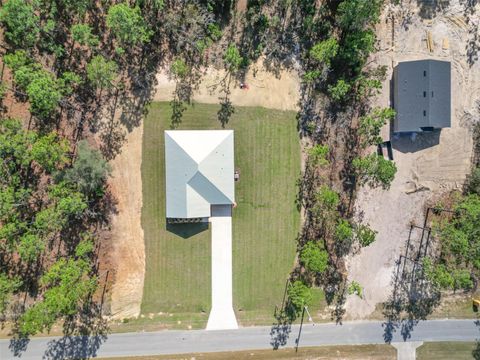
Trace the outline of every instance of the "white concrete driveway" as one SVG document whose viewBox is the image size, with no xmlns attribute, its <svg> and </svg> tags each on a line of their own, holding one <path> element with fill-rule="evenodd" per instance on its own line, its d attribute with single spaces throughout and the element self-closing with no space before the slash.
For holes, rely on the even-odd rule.
<svg viewBox="0 0 480 360">
<path fill-rule="evenodd" d="M 232 301 L 232 224 L 231 209 L 219 209 L 215 211 L 212 206 L 212 216 L 210 219 L 211 225 L 212 247 L 212 307 L 206 329 L 211 330 L 238 329 L 238 324 L 233 310 Z"/>
</svg>

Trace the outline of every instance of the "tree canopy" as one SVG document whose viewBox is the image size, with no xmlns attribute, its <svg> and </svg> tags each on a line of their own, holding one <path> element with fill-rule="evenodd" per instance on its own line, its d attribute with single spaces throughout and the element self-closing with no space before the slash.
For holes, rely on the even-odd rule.
<svg viewBox="0 0 480 360">
<path fill-rule="evenodd" d="M 32 47 L 37 40 L 40 30 L 38 17 L 35 13 L 33 6 L 27 0 L 7 0 L 0 9 L 0 20 L 6 29 L 5 34 L 8 41 L 12 43 L 15 47 L 24 49 Z"/>
<path fill-rule="evenodd" d="M 108 10 L 106 21 L 107 26 L 109 27 L 122 46 L 137 45 L 149 42 L 152 35 L 152 31 L 148 29 L 147 25 L 143 18 L 139 7 L 130 7 L 128 3 L 120 3 L 111 6 Z"/>
</svg>

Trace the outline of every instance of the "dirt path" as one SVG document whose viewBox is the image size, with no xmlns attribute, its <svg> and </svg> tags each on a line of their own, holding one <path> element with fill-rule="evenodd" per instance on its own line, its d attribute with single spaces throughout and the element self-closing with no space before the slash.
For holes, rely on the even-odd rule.
<svg viewBox="0 0 480 360">
<path fill-rule="evenodd" d="M 142 190 L 141 171 L 143 124 L 128 134 L 121 152 L 111 163 L 113 169 L 110 184 L 117 201 L 117 215 L 112 218 L 112 226 L 113 253 L 111 257 L 116 269 L 115 281 L 111 292 L 111 310 L 112 318 L 117 319 L 139 316 L 143 292 L 145 269 L 145 252 L 143 234 L 143 230 L 141 226 Z"/>
<path fill-rule="evenodd" d="M 392 45 L 392 26 L 387 22 L 383 21 L 378 30 L 381 50 L 374 56 L 377 64 L 387 65 L 388 71 L 383 93 L 378 100 L 378 106 L 389 106 L 389 82 L 394 64 L 402 61 L 433 58 L 451 61 L 452 67 L 452 128 L 442 130 L 439 136 L 434 134 L 424 134 L 416 136 L 392 138 L 394 160 L 398 169 L 395 179 L 389 191 L 365 189 L 359 191 L 357 203 L 357 216 L 367 223 L 378 232 L 376 242 L 348 260 L 349 280 L 357 280 L 364 288 L 364 298 L 361 299 L 354 295 L 348 297 L 346 304 L 347 316 L 351 318 L 364 318 L 374 311 L 376 304 L 387 300 L 392 291 L 392 279 L 395 262 L 403 251 L 411 223 L 422 225 L 425 201 L 453 189 L 461 189 L 466 177 L 469 172 L 472 153 L 472 136 L 469 130 L 469 119 L 478 117 L 475 103 L 480 93 L 480 67 L 477 62 L 471 67 L 467 64 L 466 47 L 469 37 L 469 29 L 458 25 L 466 23 L 458 1 L 451 1 L 450 8 L 439 14 L 432 21 L 423 20 L 418 14 L 417 2 L 413 1 L 401 11 L 414 13 L 406 28 L 401 25 L 403 20 L 397 12 L 395 28 L 395 40 Z M 427 31 L 431 32 L 435 46 L 432 54 L 427 50 L 425 38 Z M 450 46 L 445 50 L 442 45 L 447 37 Z M 451 16 L 460 17 L 461 21 L 451 22 Z M 384 138 L 389 139 L 389 129 L 384 129 Z"/>
<path fill-rule="evenodd" d="M 232 84 L 230 99 L 234 105 L 243 106 L 262 106 L 267 108 L 283 110 L 297 110 L 300 92 L 299 88 L 300 80 L 296 71 L 292 71 L 280 70 L 278 77 L 264 69 L 261 60 L 249 68 L 245 78 L 245 83 L 249 86 L 248 90 L 244 90 L 240 89 L 239 84 Z M 220 86 L 217 86 L 225 76 L 225 71 L 212 68 L 206 69 L 200 87 L 195 91 L 193 98 L 196 102 L 214 104 L 219 103 Z M 168 77 L 168 71 L 164 70 L 157 75 L 158 84 L 156 90 L 155 101 L 170 101 L 176 84 Z"/>
</svg>

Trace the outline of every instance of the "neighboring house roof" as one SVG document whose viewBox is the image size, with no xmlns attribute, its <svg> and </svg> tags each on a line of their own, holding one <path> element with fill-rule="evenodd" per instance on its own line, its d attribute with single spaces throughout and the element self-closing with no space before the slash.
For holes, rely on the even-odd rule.
<svg viewBox="0 0 480 360">
<path fill-rule="evenodd" d="M 165 131 L 166 194 L 166 218 L 190 218 L 211 217 L 211 205 L 225 205 L 234 203 L 234 137 L 233 130 L 216 130 L 212 131 L 200 130 L 178 130 L 174 131 Z"/>
<path fill-rule="evenodd" d="M 422 128 L 441 128 L 450 127 L 451 121 L 451 66 L 450 62 L 434 60 L 421 60 L 415 61 L 402 62 L 397 65 L 394 71 L 394 107 L 396 111 L 396 119 L 394 123 L 394 132 L 411 132 L 422 131 Z"/>
</svg>

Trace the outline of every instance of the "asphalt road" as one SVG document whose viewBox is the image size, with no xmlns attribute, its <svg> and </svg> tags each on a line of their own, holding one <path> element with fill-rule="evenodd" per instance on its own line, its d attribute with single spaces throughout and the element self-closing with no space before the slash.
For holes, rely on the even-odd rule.
<svg viewBox="0 0 480 360">
<path fill-rule="evenodd" d="M 294 347 L 299 331 L 299 326 L 281 327 L 249 327 L 236 330 L 214 331 L 197 330 L 183 331 L 165 331 L 146 333 L 111 334 L 106 337 L 39 338 L 24 342 L 12 343 L 8 340 L 0 340 L 0 360 L 19 358 L 26 360 L 31 359 L 67 359 L 76 358 L 168 354 L 259 349 L 271 349 L 275 347 Z M 345 344 L 371 344 L 384 343 L 385 339 L 393 342 L 408 341 L 480 341 L 480 322 L 472 320 L 437 320 L 414 323 L 395 324 L 392 328 L 383 326 L 381 322 L 347 322 L 342 325 L 328 324 L 304 324 L 301 334 L 300 346 L 338 345 Z"/>
</svg>

